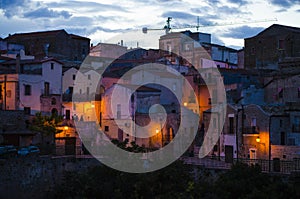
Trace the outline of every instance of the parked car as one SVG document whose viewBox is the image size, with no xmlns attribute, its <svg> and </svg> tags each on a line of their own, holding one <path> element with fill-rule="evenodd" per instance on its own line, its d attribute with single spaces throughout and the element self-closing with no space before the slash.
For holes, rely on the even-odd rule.
<svg viewBox="0 0 300 199">
<path fill-rule="evenodd" d="M 7 145 L 6 147 L 5 145 L 6 151 L 6 153 L 9 154 L 17 154 L 17 148 L 15 146 L 11 145 Z"/>
<path fill-rule="evenodd" d="M 38 154 L 40 151 L 38 147 L 36 146 L 30 146 L 26 147 L 23 147 L 18 150 L 18 154 L 24 156 L 31 154 Z"/>
<path fill-rule="evenodd" d="M 11 145 L 7 145 L 5 146 L 0 146 L 0 155 L 5 155 L 16 154 L 17 152 L 17 150 L 15 146 Z"/>
</svg>

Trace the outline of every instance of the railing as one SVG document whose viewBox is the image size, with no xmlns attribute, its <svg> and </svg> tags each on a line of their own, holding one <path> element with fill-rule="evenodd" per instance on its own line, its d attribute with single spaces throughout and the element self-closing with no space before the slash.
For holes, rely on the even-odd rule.
<svg viewBox="0 0 300 199">
<path fill-rule="evenodd" d="M 251 126 L 253 127 L 244 127 L 242 130 L 243 134 L 259 134 L 259 127 L 255 126 Z"/>
<path fill-rule="evenodd" d="M 202 158 L 198 158 L 196 154 L 194 157 L 181 157 L 181 161 L 182 160 L 187 164 L 189 164 L 201 166 L 208 169 L 230 169 L 232 165 L 238 162 L 247 164 L 248 165 L 259 165 L 261 169 L 262 172 L 267 173 L 290 174 L 296 172 L 300 172 L 300 159 L 286 160 L 282 160 L 276 159 L 272 160 L 256 159 L 235 159 L 234 158 L 233 163 L 226 163 L 224 157 L 209 157 L 209 156 Z"/>
<path fill-rule="evenodd" d="M 256 159 L 239 159 L 239 163 L 240 162 L 250 165 L 259 165 L 261 168 L 262 172 L 279 173 L 286 174 L 290 174 L 294 172 L 300 172 L 300 159 L 289 160 L 285 160 L 275 159 L 268 161 L 270 160 Z M 235 162 L 237 161 L 236 159 Z"/>
</svg>

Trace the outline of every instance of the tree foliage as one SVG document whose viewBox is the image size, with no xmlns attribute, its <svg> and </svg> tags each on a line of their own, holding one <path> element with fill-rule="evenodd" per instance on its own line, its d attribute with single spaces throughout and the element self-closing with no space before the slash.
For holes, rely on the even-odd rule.
<svg viewBox="0 0 300 199">
<path fill-rule="evenodd" d="M 234 165 L 230 171 L 218 173 L 217 175 L 213 175 L 212 172 L 204 169 L 198 169 L 198 174 L 195 176 L 195 166 L 186 165 L 179 161 L 178 161 L 159 171 L 141 174 L 133 174 L 117 171 L 105 166 L 101 166 L 90 169 L 88 172 L 79 174 L 71 172 L 66 173 L 63 183 L 56 189 L 56 198 L 149 198 L 208 198 L 224 199 L 229 198 L 300 198 L 300 193 L 299 186 L 300 182 L 299 178 L 284 178 L 261 173 L 260 168 L 256 166 L 251 166 L 240 164 Z"/>
<path fill-rule="evenodd" d="M 46 135 L 51 135 L 56 133 L 57 131 L 56 126 L 62 121 L 62 117 L 53 114 L 50 116 L 44 115 L 43 116 L 41 112 L 37 112 L 35 116 L 30 125 L 29 124 L 29 129 L 35 131 L 39 132 Z"/>
</svg>

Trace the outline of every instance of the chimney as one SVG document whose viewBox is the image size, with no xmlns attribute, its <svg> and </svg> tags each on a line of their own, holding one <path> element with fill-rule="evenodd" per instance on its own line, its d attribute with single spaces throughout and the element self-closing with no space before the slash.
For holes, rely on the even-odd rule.
<svg viewBox="0 0 300 199">
<path fill-rule="evenodd" d="M 20 63 L 21 57 L 19 53 L 16 55 L 16 73 L 19 74 L 20 72 Z"/>
</svg>

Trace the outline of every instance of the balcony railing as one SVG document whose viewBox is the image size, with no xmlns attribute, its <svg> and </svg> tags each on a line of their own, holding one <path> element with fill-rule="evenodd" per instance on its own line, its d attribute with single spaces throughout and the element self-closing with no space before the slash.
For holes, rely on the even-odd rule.
<svg viewBox="0 0 300 199">
<path fill-rule="evenodd" d="M 72 94 L 66 94 L 65 99 L 68 100 L 72 101 L 73 100 L 77 102 L 93 101 L 101 101 L 101 94 L 90 94 L 88 95 L 84 93 L 85 94 L 76 94 L 70 95 Z"/>
<path fill-rule="evenodd" d="M 259 127 L 257 126 L 254 126 L 250 127 L 245 127 L 242 129 L 242 133 L 245 134 L 259 134 Z"/>
</svg>

